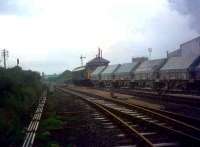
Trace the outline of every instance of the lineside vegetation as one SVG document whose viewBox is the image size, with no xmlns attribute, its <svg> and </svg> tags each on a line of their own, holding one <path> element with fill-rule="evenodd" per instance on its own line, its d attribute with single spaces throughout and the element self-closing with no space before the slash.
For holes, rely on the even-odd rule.
<svg viewBox="0 0 200 147">
<path fill-rule="evenodd" d="M 31 118 L 32 114 L 34 111 L 33 110 L 36 105 L 44 87 L 42 85 L 40 74 L 36 72 L 29 70 L 24 70 L 20 67 L 15 67 L 7 69 L 1 68 L 0 69 L 0 142 L 2 146 L 19 146 L 23 140 L 23 139 L 25 132 L 24 126 L 27 126 Z"/>
</svg>

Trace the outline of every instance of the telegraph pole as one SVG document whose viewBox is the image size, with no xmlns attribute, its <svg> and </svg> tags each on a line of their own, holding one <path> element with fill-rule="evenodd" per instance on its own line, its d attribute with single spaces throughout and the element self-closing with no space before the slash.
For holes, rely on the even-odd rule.
<svg viewBox="0 0 200 147">
<path fill-rule="evenodd" d="M 19 65 L 19 58 L 17 58 L 17 68 Z"/>
<path fill-rule="evenodd" d="M 1 51 L 1 56 L 3 57 L 4 67 L 6 70 L 6 59 L 8 56 L 8 50 L 4 49 L 2 50 Z"/>
</svg>

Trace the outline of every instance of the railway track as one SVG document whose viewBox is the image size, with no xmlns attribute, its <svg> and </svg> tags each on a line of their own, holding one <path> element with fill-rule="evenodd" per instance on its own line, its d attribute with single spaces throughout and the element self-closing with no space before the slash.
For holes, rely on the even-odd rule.
<svg viewBox="0 0 200 147">
<path fill-rule="evenodd" d="M 132 137 L 128 136 L 126 132 L 125 132 L 109 117 L 108 117 L 103 113 L 85 101 L 81 99 L 63 92 L 56 91 L 54 97 L 48 97 L 48 103 L 54 99 L 56 105 L 53 110 L 51 109 L 50 111 L 53 111 L 60 120 L 62 120 L 62 125 L 55 129 L 49 129 L 41 127 L 39 129 L 34 144 L 35 147 L 40 146 L 51 146 L 51 143 L 56 144 L 63 147 L 69 146 L 78 147 L 118 147 L 132 147 L 134 144 Z M 51 133 L 48 140 L 42 140 L 37 137 L 47 131 Z M 45 110 L 46 114 L 49 113 L 49 109 L 48 108 Z M 44 119 L 48 118 L 47 114 Z"/>
<path fill-rule="evenodd" d="M 189 105 L 187 106 L 199 107 L 200 103 L 200 98 L 198 96 L 186 95 L 181 95 L 177 93 L 168 93 L 160 95 L 156 92 L 143 90 L 138 90 L 124 89 L 120 88 L 122 89 L 114 89 L 114 91 L 122 94 L 126 94 L 136 96 L 143 98 L 147 98 L 155 100 L 160 100 L 168 102 L 172 102 L 175 103 Z"/>
<path fill-rule="evenodd" d="M 90 113 L 92 119 L 99 121 L 103 125 L 104 129 L 104 133 L 108 132 L 112 132 L 112 136 L 108 136 L 111 137 L 106 139 L 111 139 L 115 138 L 114 142 L 111 146 L 120 147 L 136 147 L 135 144 L 137 144 L 143 147 L 144 141 L 142 140 L 137 141 L 136 139 L 133 140 L 133 137 L 136 138 L 138 136 L 133 136 L 133 134 L 135 135 L 135 133 L 134 133 L 131 132 L 135 130 L 131 130 L 130 126 L 123 120 L 110 111 L 105 108 L 101 105 L 97 103 L 93 102 L 86 98 L 85 98 L 79 94 L 78 95 L 73 92 L 65 91 L 65 93 L 71 94 L 77 96 L 85 101 L 90 105 L 93 107 L 93 112 Z M 92 142 L 93 145 L 91 146 L 100 146 L 98 144 L 94 145 Z M 100 145 L 101 146 L 108 146 L 104 144 Z M 86 105 L 87 109 L 89 106 Z M 90 145 L 90 143 L 89 142 L 89 147 Z M 140 139 L 139 136 L 138 139 Z M 117 137 L 114 137 L 115 136 Z M 110 144 L 109 146 L 110 147 Z"/>
<path fill-rule="evenodd" d="M 133 105 L 144 108 L 145 109 L 149 109 L 147 110 L 153 111 L 155 112 L 169 117 L 180 121 L 196 127 L 199 128 L 200 128 L 200 119 L 197 119 L 197 118 L 186 115 L 185 115 L 175 112 L 165 110 L 161 110 L 147 107 L 134 104 L 129 104 L 132 105 Z M 131 91 L 126 91 L 126 89 L 120 89 L 122 90 L 118 89 L 120 90 L 113 90 L 117 93 L 130 95 L 134 95 L 134 93 L 129 92 Z M 140 99 L 141 98 L 148 97 L 146 98 L 151 97 L 153 98 L 153 95 L 150 95 L 146 96 L 146 94 L 142 95 L 144 94 L 139 94 Z M 155 96 L 154 99 L 155 101 L 157 97 L 157 101 L 158 100 L 162 99 L 159 97 L 158 99 L 158 94 L 156 98 Z M 110 92 L 110 90 L 102 89 L 98 89 L 101 90 L 105 91 Z M 196 101 L 194 100 L 190 100 L 194 102 L 189 102 L 191 103 L 195 103 Z M 173 101 L 175 102 L 175 98 L 176 99 L 175 97 Z M 137 93 L 136 96 L 138 96 Z"/>
<path fill-rule="evenodd" d="M 32 147 L 35 139 L 37 129 L 38 129 L 39 124 L 43 111 L 44 106 L 46 102 L 46 97 L 41 97 L 39 101 L 39 104 L 30 123 L 26 131 L 27 131 L 26 134 L 23 145 L 21 146 L 24 147 Z"/>
<path fill-rule="evenodd" d="M 163 117 L 168 117 L 170 120 L 178 122 L 177 121 L 182 124 L 188 126 L 189 124 L 189 127 L 194 128 L 194 129 L 199 131 L 200 129 L 200 120 L 193 117 L 188 116 L 184 115 L 183 115 L 179 113 L 163 110 L 151 108 L 135 104 L 127 102 L 122 100 L 116 99 L 112 99 L 112 101 L 116 101 L 121 104 L 127 106 L 131 108 L 138 108 L 143 109 L 148 112 L 152 112 L 156 115 Z M 104 98 L 104 97 L 90 93 L 89 95 L 92 96 L 98 96 L 100 98 Z M 82 93 L 89 94 L 85 92 L 84 92 Z M 118 90 L 117 93 L 119 93 Z"/>
<path fill-rule="evenodd" d="M 174 90 L 170 89 L 172 90 L 162 90 L 161 92 L 168 94 L 179 94 L 192 95 L 199 96 L 200 95 L 199 91 L 195 90 L 180 90 L 176 89 L 178 90 Z M 139 91 L 153 92 L 155 93 L 158 92 L 154 89 L 150 88 L 138 88 L 134 87 L 134 90 Z M 131 90 L 129 87 L 122 87 L 119 89 L 130 89 Z"/>
<path fill-rule="evenodd" d="M 75 95 L 85 100 L 94 105 L 98 105 L 104 111 L 108 114 L 113 114 L 118 122 L 124 126 L 134 136 L 140 141 L 136 142 L 141 146 L 155 146 L 159 147 L 164 146 L 200 146 L 200 130 L 197 128 L 187 124 L 157 113 L 149 110 L 144 109 L 144 108 L 127 104 L 115 99 L 108 99 L 101 97 L 71 89 L 64 89 L 59 88 L 59 90 Z"/>
</svg>

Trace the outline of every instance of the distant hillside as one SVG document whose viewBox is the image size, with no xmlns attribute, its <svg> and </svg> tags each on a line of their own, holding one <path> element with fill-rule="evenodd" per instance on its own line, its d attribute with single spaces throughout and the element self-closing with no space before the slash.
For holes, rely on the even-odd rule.
<svg viewBox="0 0 200 147">
<path fill-rule="evenodd" d="M 44 79 L 45 77 L 45 81 L 46 80 L 50 82 L 55 82 L 59 75 L 55 74 L 53 75 L 45 75 Z"/>
<path fill-rule="evenodd" d="M 70 70 L 67 70 L 65 71 L 59 75 L 58 76 L 56 79 L 56 82 L 59 83 L 63 83 L 68 80 L 71 80 L 72 78 L 72 74 Z"/>
<path fill-rule="evenodd" d="M 46 80 L 50 82 L 60 83 L 64 83 L 66 81 L 71 79 L 72 77 L 71 71 L 69 70 L 67 70 L 62 73 L 58 75 L 48 75 L 46 79 Z"/>
</svg>

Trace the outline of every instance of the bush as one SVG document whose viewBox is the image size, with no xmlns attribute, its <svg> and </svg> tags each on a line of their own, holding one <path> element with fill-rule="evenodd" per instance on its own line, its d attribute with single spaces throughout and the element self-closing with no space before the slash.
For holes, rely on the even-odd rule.
<svg viewBox="0 0 200 147">
<path fill-rule="evenodd" d="M 62 126 L 62 122 L 59 118 L 58 116 L 50 116 L 50 117 L 42 121 L 41 126 L 42 129 L 47 130 L 52 130 L 60 128 Z"/>
<path fill-rule="evenodd" d="M 33 106 L 37 103 L 38 99 L 40 96 L 42 91 L 42 87 L 41 78 L 39 73 L 28 70 L 28 71 L 23 70 L 19 67 L 16 67 L 7 69 L 0 68 L 0 142 L 2 146 L 16 145 L 17 144 L 21 141 L 22 141 L 24 133 L 23 134 L 23 129 L 26 123 L 30 121 L 30 112 L 33 111 Z"/>
</svg>

